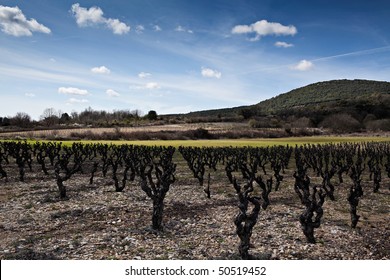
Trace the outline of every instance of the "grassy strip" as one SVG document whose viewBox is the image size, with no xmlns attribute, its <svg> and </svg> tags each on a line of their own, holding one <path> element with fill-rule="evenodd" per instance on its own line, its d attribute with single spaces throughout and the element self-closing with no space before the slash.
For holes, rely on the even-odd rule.
<svg viewBox="0 0 390 280">
<path fill-rule="evenodd" d="M 382 137 L 370 136 L 366 137 L 362 136 L 350 136 L 346 137 L 342 136 L 313 136 L 309 137 L 297 137 L 265 139 L 266 138 L 256 139 L 229 139 L 207 140 L 136 140 L 132 141 L 122 140 L 114 141 L 108 140 L 104 141 L 100 140 L 95 140 L 91 141 L 87 140 L 75 141 L 60 141 L 66 145 L 70 145 L 75 142 L 87 144 L 99 143 L 106 144 L 114 144 L 118 145 L 125 144 L 133 145 L 162 146 L 172 146 L 176 147 L 181 146 L 214 147 L 222 147 L 226 146 L 239 147 L 247 146 L 256 147 L 261 147 L 279 145 L 288 145 L 292 146 L 306 144 L 317 144 L 363 142 L 381 142 L 390 141 L 390 137 Z M 38 140 L 44 142 L 54 142 L 51 140 Z M 36 142 L 36 140 L 28 140 L 28 142 L 32 143 Z"/>
</svg>

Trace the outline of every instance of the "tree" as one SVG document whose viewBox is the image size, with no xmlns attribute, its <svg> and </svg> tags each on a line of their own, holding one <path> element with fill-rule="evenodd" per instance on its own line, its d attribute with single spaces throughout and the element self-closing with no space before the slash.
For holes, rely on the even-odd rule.
<svg viewBox="0 0 390 280">
<path fill-rule="evenodd" d="M 344 133 L 347 132 L 354 132 L 359 131 L 362 127 L 358 120 L 355 119 L 355 118 L 348 114 L 344 113 L 339 113 L 341 114 L 333 114 L 326 117 L 320 125 L 326 128 L 329 128 L 336 132 Z"/>
<path fill-rule="evenodd" d="M 46 108 L 43 112 L 40 118 L 43 124 L 49 127 L 54 125 L 57 124 L 58 124 L 59 120 L 58 114 L 54 108 Z"/>
<path fill-rule="evenodd" d="M 0 118 L 0 125 L 3 126 L 9 126 L 10 124 L 10 119 L 7 117 L 2 117 L 4 118 Z"/>
<path fill-rule="evenodd" d="M 255 115 L 253 111 L 254 110 L 252 110 L 249 108 L 244 108 L 240 110 L 239 114 L 246 120 L 254 116 Z"/>
<path fill-rule="evenodd" d="M 71 119 L 71 118 L 68 113 L 62 113 L 61 117 L 60 118 L 60 123 L 68 123 Z"/>
<path fill-rule="evenodd" d="M 74 122 L 78 121 L 79 119 L 79 113 L 75 111 L 72 111 L 71 114 L 71 118 L 73 121 Z"/>
<path fill-rule="evenodd" d="M 10 124 L 21 128 L 27 128 L 31 126 L 31 117 L 26 113 L 22 112 L 18 112 L 14 117 L 10 119 Z"/>
<path fill-rule="evenodd" d="M 130 112 L 135 119 L 136 119 L 140 118 L 143 114 L 142 111 L 141 111 L 137 109 L 135 110 L 133 110 Z"/>
<path fill-rule="evenodd" d="M 147 115 L 147 119 L 152 120 L 150 121 L 154 120 L 157 120 L 157 116 L 158 116 L 156 111 L 152 110 L 150 111 L 149 111 Z"/>
</svg>

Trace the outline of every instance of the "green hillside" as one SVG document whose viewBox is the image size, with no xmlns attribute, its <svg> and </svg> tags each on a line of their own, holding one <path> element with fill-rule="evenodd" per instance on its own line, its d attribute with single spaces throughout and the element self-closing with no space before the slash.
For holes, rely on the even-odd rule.
<svg viewBox="0 0 390 280">
<path fill-rule="evenodd" d="M 303 107 L 306 110 L 326 111 L 327 110 L 333 111 L 337 108 L 352 106 L 359 104 L 363 106 L 374 106 L 381 105 L 384 101 L 388 105 L 390 93 L 390 82 L 385 82 L 362 80 L 331 80 L 333 81 L 320 82 L 296 89 L 289 92 L 264 101 L 256 105 L 251 107 L 257 111 L 259 110 L 265 113 L 279 113 L 286 110 L 299 110 Z"/>
<path fill-rule="evenodd" d="M 281 117 L 294 115 L 297 116 L 306 116 L 310 117 L 314 114 L 318 114 L 321 116 L 336 113 L 346 113 L 354 115 L 360 115 L 360 119 L 368 114 L 372 114 L 377 118 L 390 118 L 390 82 L 375 81 L 367 80 L 332 80 L 308 85 L 277 96 L 254 105 L 249 106 L 192 112 L 184 115 L 185 117 L 190 118 L 231 119 L 247 119 L 253 117 L 276 115 Z"/>
</svg>

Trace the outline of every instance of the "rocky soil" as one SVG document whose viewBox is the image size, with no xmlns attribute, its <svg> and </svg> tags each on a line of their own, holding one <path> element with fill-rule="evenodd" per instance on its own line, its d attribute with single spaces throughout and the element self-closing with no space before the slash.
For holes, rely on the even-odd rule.
<svg viewBox="0 0 390 280">
<path fill-rule="evenodd" d="M 236 195 L 232 186 L 221 176 L 213 175 L 211 184 L 212 198 L 207 199 L 202 189 L 188 174 L 180 176 L 167 194 L 164 212 L 164 232 L 156 232 L 150 229 L 152 204 L 137 182 L 128 185 L 122 193 L 116 193 L 111 179 L 98 176 L 91 186 L 86 175 L 76 175 L 65 183 L 68 187 L 68 200 L 59 200 L 55 179 L 36 173 L 28 173 L 25 184 L 11 178 L 8 182 L 0 180 L 0 259 L 7 259 L 198 259 L 239 259 L 237 247 L 239 243 L 233 220 L 238 211 Z M 265 210 L 261 210 L 259 219 L 253 231 L 251 252 L 256 258 L 273 259 L 390 259 L 390 179 L 384 179 L 379 193 L 372 193 L 371 182 L 363 183 L 365 193 L 359 205 L 358 212 L 361 218 L 356 229 L 351 229 L 350 224 L 349 206 L 347 202 L 348 182 L 336 187 L 336 201 L 326 201 L 321 227 L 315 231 L 316 244 L 308 244 L 302 232 L 298 219 L 304 209 L 292 187 L 293 181 L 287 178 L 282 184 L 279 191 L 270 193 L 271 205 Z"/>
</svg>

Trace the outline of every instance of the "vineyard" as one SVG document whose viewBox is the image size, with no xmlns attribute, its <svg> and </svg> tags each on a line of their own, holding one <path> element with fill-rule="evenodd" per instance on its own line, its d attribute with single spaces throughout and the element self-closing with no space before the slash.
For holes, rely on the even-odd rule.
<svg viewBox="0 0 390 280">
<path fill-rule="evenodd" d="M 79 144 L 65 145 L 60 142 L 0 142 L 0 253 L 1 259 L 390 259 L 390 142 L 261 147 L 175 147 L 99 144 Z"/>
</svg>

